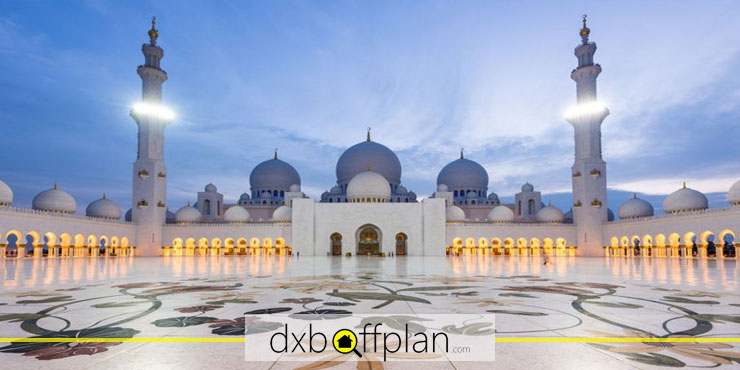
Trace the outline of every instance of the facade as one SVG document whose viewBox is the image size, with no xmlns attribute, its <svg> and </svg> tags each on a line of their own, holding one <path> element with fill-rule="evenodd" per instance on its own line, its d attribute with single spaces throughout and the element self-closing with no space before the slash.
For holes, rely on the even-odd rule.
<svg viewBox="0 0 740 370">
<path fill-rule="evenodd" d="M 169 76 L 160 66 L 165 51 L 157 44 L 159 34 L 153 21 L 148 42 L 141 47 L 146 61 L 136 69 L 142 81 L 142 100 L 130 113 L 138 128 L 138 147 L 132 169 L 133 184 L 131 208 L 121 221 L 121 208 L 104 196 L 87 206 L 86 216 L 75 216 L 77 205 L 75 199 L 56 185 L 35 197 L 32 209 L 14 208 L 12 189 L 0 180 L 0 256 L 13 257 L 125 255 L 148 256 L 279 254 L 328 255 L 398 255 L 435 256 L 469 254 L 495 255 L 628 256 L 737 256 L 734 240 L 740 231 L 740 180 L 728 192 L 729 207 L 708 209 L 707 197 L 685 185 L 667 197 L 663 206 L 666 215 L 654 215 L 653 206 L 636 196 L 620 206 L 617 222 L 607 207 L 607 167 L 601 151 L 601 125 L 610 112 L 597 98 L 596 81 L 602 67 L 593 61 L 597 45 L 589 40 L 590 33 L 584 17 L 580 44 L 574 49 L 578 65 L 570 74 L 576 85 L 576 104 L 565 117 L 573 127 L 575 144 L 574 163 L 571 170 L 573 204 L 568 213 L 542 202 L 542 195 L 532 184 L 524 183 L 513 204 L 502 204 L 489 187 L 489 174 L 483 166 L 463 155 L 440 169 L 434 194 L 423 199 L 402 185 L 402 167 L 393 150 L 371 139 L 369 129 L 365 140 L 347 149 L 336 161 L 336 184 L 315 200 L 302 193 L 299 171 L 275 155 L 255 167 L 250 176 L 250 189 L 234 204 L 224 204 L 224 196 L 210 183 L 189 203 L 172 214 L 166 202 L 167 170 L 164 154 L 165 130 L 174 117 L 162 104 L 162 86 Z"/>
</svg>

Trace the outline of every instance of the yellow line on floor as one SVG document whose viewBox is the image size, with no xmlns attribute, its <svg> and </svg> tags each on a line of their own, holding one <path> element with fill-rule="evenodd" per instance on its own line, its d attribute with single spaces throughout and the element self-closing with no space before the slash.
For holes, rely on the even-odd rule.
<svg viewBox="0 0 740 370">
<path fill-rule="evenodd" d="M 534 343 L 567 343 L 571 342 L 580 343 L 616 343 L 639 342 L 678 343 L 697 343 L 740 342 L 740 338 L 495 338 L 495 342 L 500 343 L 521 343 L 525 342 Z M 181 338 L 168 337 L 164 338 L 0 338 L 0 343 L 18 342 L 39 343 L 80 342 L 142 342 L 187 343 L 220 342 L 237 343 L 244 342 L 244 337 L 228 338 Z"/>
</svg>

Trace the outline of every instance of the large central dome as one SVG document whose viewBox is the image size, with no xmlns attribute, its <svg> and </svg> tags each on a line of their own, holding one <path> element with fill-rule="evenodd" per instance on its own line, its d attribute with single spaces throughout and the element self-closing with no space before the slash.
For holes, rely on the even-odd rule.
<svg viewBox="0 0 740 370">
<path fill-rule="evenodd" d="M 370 140 L 368 135 L 368 140 L 357 144 L 346 150 L 340 157 L 337 163 L 336 168 L 337 183 L 341 186 L 348 184 L 351 179 L 356 175 L 360 173 L 365 172 L 368 166 L 375 172 L 383 175 L 392 186 L 400 184 L 402 171 L 400 161 L 393 151 L 383 145 Z"/>
<path fill-rule="evenodd" d="M 444 167 L 440 172 L 437 179 L 437 185 L 443 184 L 447 185 L 450 191 L 456 190 L 475 191 L 487 191 L 489 178 L 486 169 L 474 161 L 463 158 L 461 154 L 461 158 L 451 162 Z"/>
</svg>

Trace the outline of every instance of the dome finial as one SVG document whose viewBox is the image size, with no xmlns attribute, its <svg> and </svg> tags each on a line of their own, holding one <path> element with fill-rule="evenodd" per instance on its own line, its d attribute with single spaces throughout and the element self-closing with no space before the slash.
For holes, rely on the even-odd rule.
<svg viewBox="0 0 740 370">
<path fill-rule="evenodd" d="M 370 172 L 371 170 L 370 164 L 371 163 L 367 162 L 366 169 L 367 172 Z"/>
<path fill-rule="evenodd" d="M 151 28 L 148 32 L 148 34 L 150 38 L 150 43 L 151 45 L 155 45 L 158 37 L 158 30 L 156 30 L 155 26 L 156 20 L 156 16 L 153 16 L 151 20 Z"/>
<path fill-rule="evenodd" d="M 275 148 L 274 151 L 274 159 L 276 159 L 277 161 L 278 157 L 278 148 Z"/>
<path fill-rule="evenodd" d="M 371 127 L 367 127 L 367 136 L 366 141 L 371 141 L 370 130 L 371 132 Z"/>
<path fill-rule="evenodd" d="M 585 13 L 582 17 L 582 21 L 583 25 L 582 28 L 579 33 L 582 38 L 582 40 L 584 44 L 588 43 L 588 37 L 590 33 L 590 29 L 586 26 L 587 20 L 587 16 Z"/>
<path fill-rule="evenodd" d="M 55 181 L 53 187 L 53 189 L 56 189 L 54 190 L 58 189 L 58 185 L 56 181 Z"/>
<path fill-rule="evenodd" d="M 683 181 L 683 189 L 684 189 L 688 188 L 686 187 L 686 183 L 687 182 Z"/>
<path fill-rule="evenodd" d="M 464 148 L 461 148 L 460 151 L 460 159 L 464 159 Z"/>
<path fill-rule="evenodd" d="M 103 192 L 102 199 L 106 199 L 106 194 L 104 193 Z"/>
</svg>

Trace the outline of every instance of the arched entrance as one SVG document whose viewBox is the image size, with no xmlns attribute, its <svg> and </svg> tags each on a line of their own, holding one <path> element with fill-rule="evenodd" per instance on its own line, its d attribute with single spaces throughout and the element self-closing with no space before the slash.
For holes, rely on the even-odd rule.
<svg viewBox="0 0 740 370">
<path fill-rule="evenodd" d="M 331 246 L 331 253 L 336 256 L 338 255 L 342 255 L 342 235 L 338 233 L 335 233 L 330 236 Z"/>
<path fill-rule="evenodd" d="M 396 245 L 395 254 L 398 255 L 406 255 L 407 253 L 407 240 L 408 238 L 406 234 L 402 233 L 398 233 L 396 236 Z"/>
<path fill-rule="evenodd" d="M 379 231 L 376 227 L 368 225 L 360 228 L 357 239 L 357 255 L 379 255 L 381 250 L 380 245 L 380 235 Z"/>
</svg>

